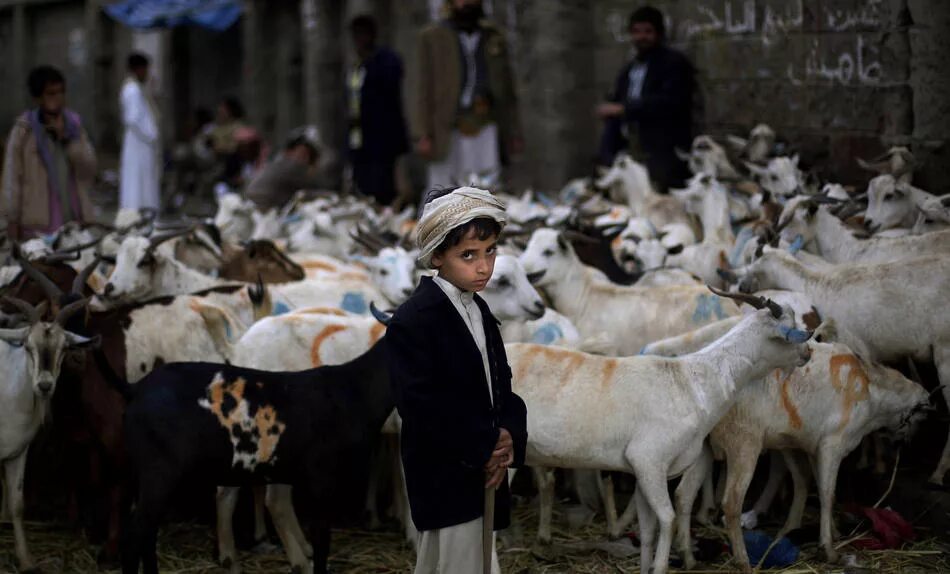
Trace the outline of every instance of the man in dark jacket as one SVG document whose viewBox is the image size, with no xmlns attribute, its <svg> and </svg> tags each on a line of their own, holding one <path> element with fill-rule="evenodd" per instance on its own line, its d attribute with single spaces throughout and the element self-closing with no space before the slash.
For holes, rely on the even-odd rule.
<svg viewBox="0 0 950 574">
<path fill-rule="evenodd" d="M 349 73 L 347 85 L 348 133 L 348 147 L 352 164 L 354 181 L 360 192 L 374 197 L 382 205 L 390 205 L 396 197 L 395 172 L 397 158 L 409 150 L 408 133 L 403 113 L 402 90 L 403 66 L 398 55 L 388 48 L 377 46 L 377 25 L 372 17 L 364 15 L 353 19 L 350 27 L 359 62 Z"/>
<path fill-rule="evenodd" d="M 692 138 L 692 119 L 695 84 L 695 70 L 686 57 L 665 45 L 665 27 L 662 13 L 654 7 L 646 6 L 635 10 L 629 19 L 629 30 L 637 55 L 620 71 L 610 101 L 599 105 L 598 114 L 605 122 L 599 160 L 605 164 L 611 162 L 614 156 L 628 146 L 633 158 L 646 164 L 651 177 L 661 191 L 680 185 L 689 175 L 687 165 L 676 156 L 675 149 L 690 149 Z"/>
</svg>

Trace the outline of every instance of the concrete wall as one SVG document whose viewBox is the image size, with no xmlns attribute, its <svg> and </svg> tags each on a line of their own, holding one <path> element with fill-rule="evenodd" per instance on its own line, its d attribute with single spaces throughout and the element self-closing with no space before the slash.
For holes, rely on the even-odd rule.
<svg viewBox="0 0 950 574">
<path fill-rule="evenodd" d="M 908 144 L 927 163 L 917 180 L 922 186 L 945 192 L 950 180 L 950 71 L 945 54 L 950 53 L 950 2 L 940 0 L 654 0 L 667 13 L 671 44 L 687 53 L 699 68 L 706 109 L 704 132 L 743 134 L 757 122 L 768 122 L 800 149 L 804 160 L 829 177 L 846 182 L 861 182 L 867 178 L 854 164 L 854 156 L 873 156 L 890 144 Z M 415 41 L 419 29 L 438 15 L 440 0 L 245 0 L 245 19 L 224 34 L 192 29 L 163 34 L 162 49 L 167 56 L 162 97 L 166 131 L 177 133 L 187 113 L 197 105 L 212 106 L 223 94 L 241 94 L 253 122 L 276 141 L 304 120 L 319 123 L 327 143 L 342 143 L 343 70 L 354 60 L 345 23 L 356 13 L 371 12 L 381 21 L 381 37 L 403 55 L 406 65 L 406 99 L 410 114 L 416 75 Z M 508 31 L 522 104 L 527 149 L 525 155 L 510 171 L 513 182 L 548 190 L 589 170 L 600 129 L 592 108 L 608 90 L 630 51 L 626 35 L 627 15 L 638 3 L 621 0 L 485 0 L 487 12 Z M 104 150 L 114 150 L 118 143 L 116 94 L 124 73 L 124 59 L 132 43 L 132 34 L 100 13 L 97 0 L 0 0 L 0 57 L 9 64 L 0 68 L 0 80 L 8 89 L 0 100 L 0 130 L 7 130 L 15 114 L 28 103 L 23 83 L 28 67 L 44 61 L 62 67 L 70 81 L 69 97 Z"/>
</svg>

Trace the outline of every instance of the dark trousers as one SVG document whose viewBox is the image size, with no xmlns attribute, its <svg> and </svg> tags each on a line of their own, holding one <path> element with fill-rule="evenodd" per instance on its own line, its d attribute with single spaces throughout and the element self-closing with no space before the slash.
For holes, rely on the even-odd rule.
<svg viewBox="0 0 950 574">
<path fill-rule="evenodd" d="M 353 159 L 353 176 L 357 189 L 363 194 L 374 197 L 380 205 L 390 205 L 396 197 L 395 172 L 396 157 L 379 159 Z"/>
</svg>

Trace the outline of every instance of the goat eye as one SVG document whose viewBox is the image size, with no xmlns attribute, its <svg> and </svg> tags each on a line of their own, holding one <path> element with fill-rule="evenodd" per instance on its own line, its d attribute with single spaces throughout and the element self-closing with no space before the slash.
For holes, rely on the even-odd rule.
<svg viewBox="0 0 950 574">
<path fill-rule="evenodd" d="M 884 201 L 890 201 L 894 199 L 894 196 L 891 194 L 885 194 L 883 198 Z"/>
<path fill-rule="evenodd" d="M 387 269 L 383 268 L 379 270 L 380 275 L 383 276 L 387 276 L 389 275 L 389 271 Z"/>
<path fill-rule="evenodd" d="M 773 174 L 769 174 L 771 175 L 769 176 L 772 181 L 777 181 L 778 179 L 777 175 Z"/>
<path fill-rule="evenodd" d="M 546 257 L 552 257 L 554 254 L 554 250 L 550 249 L 545 249 L 542 254 Z"/>
<path fill-rule="evenodd" d="M 499 287 L 510 287 L 511 283 L 507 277 L 503 276 L 498 279 L 497 283 Z"/>
</svg>

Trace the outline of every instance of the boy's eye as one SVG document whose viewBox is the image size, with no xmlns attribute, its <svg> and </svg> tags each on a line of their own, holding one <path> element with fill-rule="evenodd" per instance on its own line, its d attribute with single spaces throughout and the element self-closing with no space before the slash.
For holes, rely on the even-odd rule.
<svg viewBox="0 0 950 574">
<path fill-rule="evenodd" d="M 497 249 L 497 246 L 493 245 L 486 250 L 486 254 L 490 255 L 495 253 Z"/>
<path fill-rule="evenodd" d="M 474 253 L 470 251 L 467 251 L 462 253 L 461 258 L 464 260 L 469 260 L 473 258 L 474 257 Z"/>
</svg>

